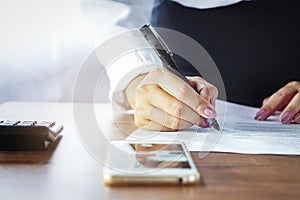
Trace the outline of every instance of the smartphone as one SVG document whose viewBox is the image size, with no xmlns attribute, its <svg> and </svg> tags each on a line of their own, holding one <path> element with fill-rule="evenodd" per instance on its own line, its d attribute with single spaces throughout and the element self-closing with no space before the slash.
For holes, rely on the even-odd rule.
<svg viewBox="0 0 300 200">
<path fill-rule="evenodd" d="M 119 185 L 154 185 L 158 184 L 171 185 L 190 185 L 199 183 L 200 179 L 200 175 L 186 147 L 182 142 L 166 141 L 157 142 L 129 141 L 119 140 L 121 141 L 112 141 L 106 157 L 107 157 L 105 166 L 103 170 L 103 177 L 105 184 L 110 186 Z"/>
</svg>

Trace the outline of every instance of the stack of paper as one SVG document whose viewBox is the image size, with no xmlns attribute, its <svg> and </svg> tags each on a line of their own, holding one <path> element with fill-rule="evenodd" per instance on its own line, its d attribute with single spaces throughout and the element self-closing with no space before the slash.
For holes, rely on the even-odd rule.
<svg viewBox="0 0 300 200">
<path fill-rule="evenodd" d="M 139 129 L 132 133 L 127 139 L 134 140 L 156 141 L 161 140 L 177 140 L 184 141 L 189 150 L 191 151 L 212 152 L 228 152 L 252 154 L 277 154 L 300 155 L 300 124 L 281 124 L 278 119 L 279 113 L 270 117 L 267 121 L 257 121 L 253 119 L 258 109 L 251 107 L 221 101 L 217 101 L 218 120 L 222 128 L 222 134 L 212 128 L 206 129 L 194 126 L 187 129 L 176 132 L 163 132 L 147 131 Z"/>
</svg>

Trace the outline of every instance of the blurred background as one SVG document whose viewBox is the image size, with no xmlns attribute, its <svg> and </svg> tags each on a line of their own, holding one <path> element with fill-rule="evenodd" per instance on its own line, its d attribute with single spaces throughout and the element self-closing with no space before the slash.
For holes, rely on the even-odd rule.
<svg viewBox="0 0 300 200">
<path fill-rule="evenodd" d="M 81 65 L 93 50 L 100 44 L 112 36 L 130 29 L 139 27 L 149 21 L 152 4 L 152 0 L 59 0 L 0 0 L 0 103 L 8 101 L 53 101 L 68 102 L 72 101 L 72 96 L 73 88 L 76 77 Z M 95 98 L 97 102 L 108 102 L 107 98 L 102 97 L 107 94 L 109 87 L 109 82 L 104 79 L 104 86 L 99 89 L 98 94 L 99 98 Z M 85 102 L 84 93 L 81 98 L 75 101 Z M 89 74 L 85 74 L 87 82 L 85 83 L 87 87 Z M 98 63 L 93 63 L 97 67 Z"/>
</svg>

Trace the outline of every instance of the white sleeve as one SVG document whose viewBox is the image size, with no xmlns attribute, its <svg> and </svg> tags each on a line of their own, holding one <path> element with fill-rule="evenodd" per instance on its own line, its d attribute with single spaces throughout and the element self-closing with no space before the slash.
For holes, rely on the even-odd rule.
<svg viewBox="0 0 300 200">
<path fill-rule="evenodd" d="M 112 102 L 118 104 L 125 109 L 129 109 L 129 105 L 125 96 L 124 90 L 131 81 L 140 74 L 143 74 L 149 72 L 158 67 L 162 67 L 162 64 L 159 58 L 143 37 L 138 30 L 130 30 L 132 31 L 125 32 L 115 36 L 100 45 L 96 50 L 96 54 L 99 61 L 105 68 L 105 72 L 108 76 L 110 83 L 110 98 Z"/>
<path fill-rule="evenodd" d="M 136 77 L 141 74 L 147 73 L 157 68 L 162 67 L 162 63 L 158 57 L 152 49 L 139 49 L 141 50 L 136 50 L 129 53 L 125 55 L 120 57 L 113 62 L 107 70 L 107 73 L 110 80 L 110 98 L 112 102 L 127 110 L 131 108 L 128 102 L 125 94 L 125 90 L 128 84 Z"/>
</svg>

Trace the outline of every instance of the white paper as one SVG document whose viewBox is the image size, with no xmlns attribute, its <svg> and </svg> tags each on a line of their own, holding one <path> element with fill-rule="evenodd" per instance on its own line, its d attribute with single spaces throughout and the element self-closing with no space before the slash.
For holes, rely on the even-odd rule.
<svg viewBox="0 0 300 200">
<path fill-rule="evenodd" d="M 212 151 L 217 152 L 229 152 L 251 154 L 277 154 L 300 155 L 300 124 L 281 124 L 278 120 L 279 112 L 272 116 L 266 121 L 257 121 L 253 119 L 258 109 L 251 107 L 221 101 L 217 101 L 218 120 L 222 129 L 222 134 L 212 128 L 206 129 L 194 126 L 187 129 L 176 132 L 163 132 L 147 131 L 139 129 L 132 133 L 127 139 L 134 140 L 144 140 L 148 141 L 153 140 L 179 140 L 184 142 L 190 151 L 197 151 L 208 152 Z"/>
</svg>

